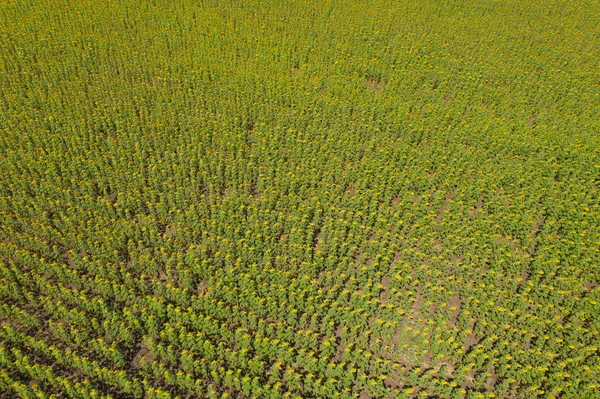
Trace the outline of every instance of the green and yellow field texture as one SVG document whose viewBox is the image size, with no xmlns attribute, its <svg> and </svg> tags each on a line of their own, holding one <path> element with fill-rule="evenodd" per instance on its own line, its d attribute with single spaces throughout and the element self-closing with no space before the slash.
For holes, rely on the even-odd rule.
<svg viewBox="0 0 600 399">
<path fill-rule="evenodd" d="M 600 1 L 375 0 L 371 1 L 30 0 L 0 2 L 0 398 L 499 398 L 600 398 Z"/>
</svg>

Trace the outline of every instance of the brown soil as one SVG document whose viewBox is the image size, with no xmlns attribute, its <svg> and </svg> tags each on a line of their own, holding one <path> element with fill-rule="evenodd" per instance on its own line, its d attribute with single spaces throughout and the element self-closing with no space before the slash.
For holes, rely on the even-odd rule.
<svg viewBox="0 0 600 399">
<path fill-rule="evenodd" d="M 458 315 L 460 314 L 462 301 L 458 295 L 454 295 L 450 300 L 449 304 L 451 309 L 452 308 L 457 308 L 454 310 L 452 310 L 449 326 L 452 328 L 455 327 Z"/>
<path fill-rule="evenodd" d="M 381 92 L 382 90 L 385 86 L 386 85 L 381 82 L 375 80 L 369 79 L 365 81 L 368 88 L 377 93 Z"/>
<path fill-rule="evenodd" d="M 479 343 L 479 339 L 476 335 L 471 333 L 472 334 L 467 334 L 465 341 L 464 346 L 465 351 L 467 351 L 473 346 Z"/>
</svg>

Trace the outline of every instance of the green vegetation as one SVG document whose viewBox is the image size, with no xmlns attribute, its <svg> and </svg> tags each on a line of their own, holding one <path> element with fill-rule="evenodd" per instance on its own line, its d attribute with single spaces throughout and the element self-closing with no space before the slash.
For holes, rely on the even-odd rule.
<svg viewBox="0 0 600 399">
<path fill-rule="evenodd" d="M 378 0 L 374 1 L 60 0 L 1 0 L 0 17 L 0 398 L 378 398 L 600 398 L 600 3 L 596 1 Z"/>
</svg>

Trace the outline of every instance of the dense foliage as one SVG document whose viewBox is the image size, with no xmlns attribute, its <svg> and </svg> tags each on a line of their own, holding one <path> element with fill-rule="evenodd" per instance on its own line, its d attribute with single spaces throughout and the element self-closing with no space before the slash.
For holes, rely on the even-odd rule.
<svg viewBox="0 0 600 399">
<path fill-rule="evenodd" d="M 191 397 L 322 398 L 405 398 L 600 397 L 600 117 L 600 5 L 599 1 L 377 0 L 284 1 L 132 0 L 76 1 L 2 0 L 0 8 L 0 398 L 187 398 Z"/>
</svg>

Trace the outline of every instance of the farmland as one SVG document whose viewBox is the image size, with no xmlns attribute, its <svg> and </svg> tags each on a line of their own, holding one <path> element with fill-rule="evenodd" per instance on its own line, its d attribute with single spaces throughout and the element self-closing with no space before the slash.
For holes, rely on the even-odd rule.
<svg viewBox="0 0 600 399">
<path fill-rule="evenodd" d="M 53 0 L 0 1 L 0 398 L 129 398 L 599 398 L 600 394 L 600 5 L 598 1 L 377 0 L 371 1 Z"/>
</svg>

